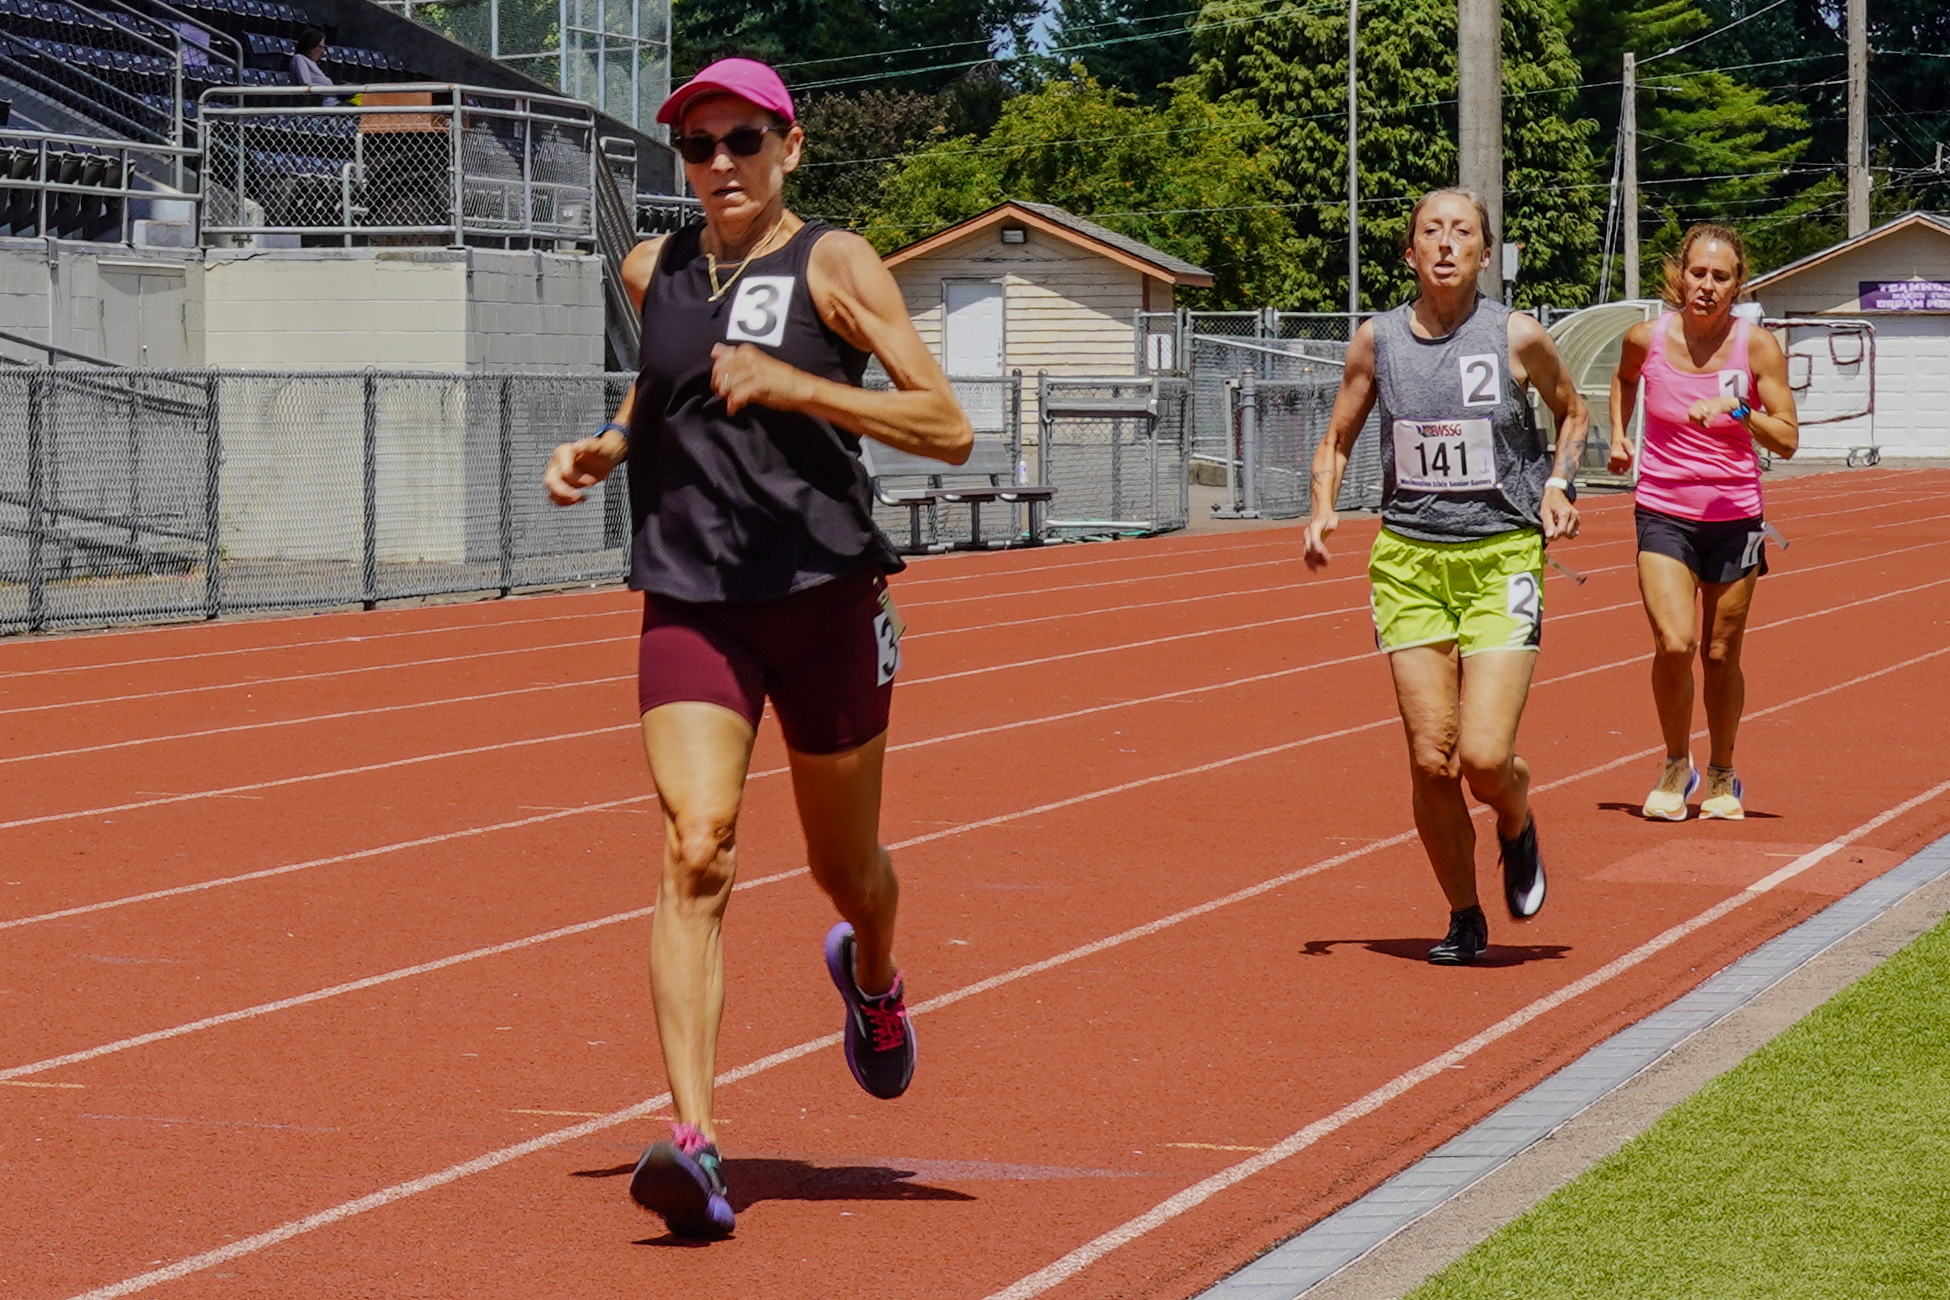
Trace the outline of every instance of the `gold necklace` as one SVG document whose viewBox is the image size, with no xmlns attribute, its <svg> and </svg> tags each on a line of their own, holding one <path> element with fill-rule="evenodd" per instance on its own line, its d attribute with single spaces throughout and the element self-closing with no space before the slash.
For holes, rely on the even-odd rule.
<svg viewBox="0 0 1950 1300">
<path fill-rule="evenodd" d="M 730 278 L 720 285 L 718 277 L 720 267 L 715 256 L 707 252 L 707 273 L 713 291 L 707 301 L 716 302 L 733 286 L 749 264 L 760 256 L 765 247 L 783 226 L 786 214 L 782 212 L 781 217 L 771 230 L 737 266 Z"/>
</svg>

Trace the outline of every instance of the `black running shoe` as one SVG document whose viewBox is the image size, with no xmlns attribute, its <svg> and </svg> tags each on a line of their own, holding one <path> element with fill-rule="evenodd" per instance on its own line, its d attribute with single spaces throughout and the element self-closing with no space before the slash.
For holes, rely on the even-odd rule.
<svg viewBox="0 0 1950 1300">
<path fill-rule="evenodd" d="M 721 1239 L 731 1235 L 736 1220 L 729 1202 L 718 1150 L 691 1124 L 674 1124 L 671 1140 L 656 1142 L 643 1153 L 632 1175 L 629 1191 L 636 1203 L 660 1215 L 674 1236 L 703 1240 Z"/>
<path fill-rule="evenodd" d="M 1545 903 L 1546 879 L 1538 844 L 1534 814 L 1520 835 L 1512 840 L 1503 840 L 1499 836 L 1505 898 L 1512 919 L 1526 920 L 1536 915 Z"/>
<path fill-rule="evenodd" d="M 868 996 L 858 988 L 854 973 L 854 932 L 850 924 L 842 921 L 829 932 L 823 948 L 829 974 L 845 1002 L 844 1053 L 851 1072 L 861 1087 L 876 1098 L 892 1099 L 904 1094 L 911 1080 L 918 1055 L 911 1022 L 904 1004 L 904 978 L 897 972 L 893 986 L 882 995 Z"/>
<path fill-rule="evenodd" d="M 1468 908 L 1452 912 L 1450 927 L 1446 938 L 1431 948 L 1427 959 L 1431 964 L 1460 965 L 1471 964 L 1487 947 L 1487 922 L 1481 907 L 1473 905 Z"/>
</svg>

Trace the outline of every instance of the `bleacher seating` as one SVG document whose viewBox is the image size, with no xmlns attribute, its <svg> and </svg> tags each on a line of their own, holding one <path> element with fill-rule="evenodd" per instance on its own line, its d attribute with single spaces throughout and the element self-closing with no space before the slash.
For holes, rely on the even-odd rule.
<svg viewBox="0 0 1950 1300">
<path fill-rule="evenodd" d="M 1024 505 L 1028 510 L 1027 539 L 1042 540 L 1041 512 L 1056 495 L 1055 486 L 1016 484 L 1018 468 L 1013 450 L 1001 435 L 978 431 L 967 462 L 956 466 L 894 449 L 871 438 L 861 438 L 861 456 L 878 502 L 910 511 L 907 554 L 949 548 L 923 539 L 922 511 L 945 505 L 967 506 L 970 512 L 970 549 L 1006 544 L 1008 539 L 989 540 L 982 535 L 981 506 L 985 504 Z"/>
<path fill-rule="evenodd" d="M 122 221 L 122 198 L 116 193 L 124 184 L 123 159 L 77 147 L 47 151 L 47 175 L 40 179 L 40 149 L 0 145 L 0 235 L 40 237 L 50 234 L 63 239 L 96 240 L 116 235 Z M 42 187 L 6 184 L 37 179 L 64 185 L 98 188 L 102 193 L 90 194 L 77 191 L 48 191 L 43 222 Z"/>
</svg>

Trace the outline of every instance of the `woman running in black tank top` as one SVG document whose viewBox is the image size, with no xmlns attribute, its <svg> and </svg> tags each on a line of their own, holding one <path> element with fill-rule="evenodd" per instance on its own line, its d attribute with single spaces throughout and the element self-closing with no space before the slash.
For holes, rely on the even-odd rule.
<svg viewBox="0 0 1950 1300">
<path fill-rule="evenodd" d="M 638 679 L 644 742 L 665 818 L 665 847 L 651 940 L 651 990 L 676 1119 L 672 1136 L 644 1151 L 630 1193 L 682 1236 L 724 1237 L 734 1226 L 712 1125 L 712 1085 L 723 994 L 721 923 L 736 871 L 735 829 L 757 724 L 769 696 L 784 732 L 811 872 L 844 919 L 826 936 L 825 964 L 845 1003 L 844 1056 L 861 1087 L 883 1099 L 902 1094 L 915 1066 L 915 1042 L 891 948 L 899 887 L 878 832 L 885 736 L 901 626 L 883 581 L 902 561 L 872 522 L 868 480 L 857 456 L 859 435 L 954 464 L 966 460 L 973 436 L 944 375 L 910 323 L 900 289 L 865 240 L 796 218 L 782 205 L 783 178 L 798 165 L 802 136 L 787 89 L 768 66 L 734 58 L 708 66 L 661 107 L 705 212 L 704 227 L 640 244 L 624 264 L 625 284 L 644 317 L 640 380 L 601 434 L 558 447 L 544 476 L 552 500 L 571 505 L 627 458 L 634 528 L 629 581 L 646 594 Z M 881 393 L 858 387 L 868 354 L 879 357 L 896 387 Z"/>
</svg>

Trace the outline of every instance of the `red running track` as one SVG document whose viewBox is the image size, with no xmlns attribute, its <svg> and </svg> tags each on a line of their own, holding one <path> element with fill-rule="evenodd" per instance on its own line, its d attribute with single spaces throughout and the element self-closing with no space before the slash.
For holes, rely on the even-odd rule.
<svg viewBox="0 0 1950 1300">
<path fill-rule="evenodd" d="M 900 951 L 919 1010 L 922 1069 L 906 1099 L 875 1104 L 851 1084 L 834 1041 L 838 1010 L 818 954 L 831 913 L 804 875 L 776 730 L 764 727 L 740 840 L 746 875 L 726 929 L 731 978 L 720 1101 L 739 1235 L 705 1249 L 671 1241 L 625 1197 L 624 1176 L 666 1105 L 641 967 L 659 826 L 631 719 L 634 602 L 618 592 L 0 644 L 0 1276 L 7 1297 L 467 1297 L 883 1294 L 890 1297 L 1187 1296 L 1345 1203 L 1603 1039 L 1950 827 L 1950 704 L 1936 684 L 1950 658 L 1950 473 L 1857 471 L 1789 480 L 1771 490 L 1771 515 L 1793 541 L 1755 601 L 1741 764 L 1753 811 L 1746 823 L 1645 824 L 1634 811 L 1658 765 L 1627 500 L 1591 502 L 1584 541 L 1562 553 L 1590 582 L 1549 579 L 1546 641 L 1523 733 L 1553 885 L 1549 908 L 1528 926 L 1492 917 L 1492 950 L 1474 969 L 1432 969 L 1420 959 L 1447 919 L 1410 824 L 1399 727 L 1365 612 L 1364 524 L 1343 531 L 1329 575 L 1307 575 L 1293 530 L 936 559 L 896 580 L 911 632 L 897 703 L 886 824 L 905 886 Z"/>
</svg>

